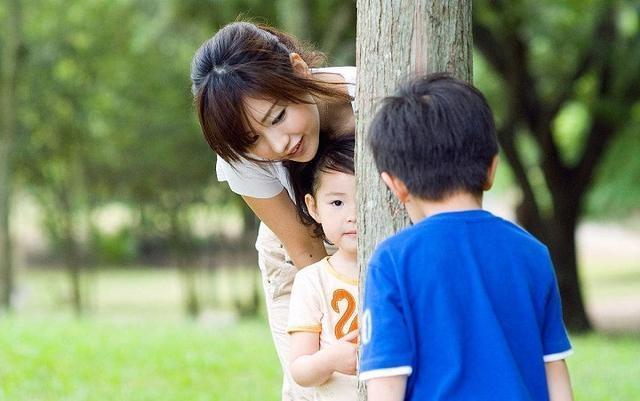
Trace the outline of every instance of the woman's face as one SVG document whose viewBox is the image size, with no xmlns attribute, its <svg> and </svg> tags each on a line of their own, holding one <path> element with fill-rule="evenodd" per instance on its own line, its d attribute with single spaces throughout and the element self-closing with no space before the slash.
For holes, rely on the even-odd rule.
<svg viewBox="0 0 640 401">
<path fill-rule="evenodd" d="M 318 148 L 319 138 L 319 116 L 317 107 L 310 95 L 307 100 L 311 103 L 292 103 L 278 100 L 259 98 L 248 98 L 244 101 L 252 130 L 256 133 L 253 144 L 249 149 L 251 154 L 263 159 L 276 161 L 287 160 L 299 162 L 307 162 L 314 158 Z"/>
</svg>

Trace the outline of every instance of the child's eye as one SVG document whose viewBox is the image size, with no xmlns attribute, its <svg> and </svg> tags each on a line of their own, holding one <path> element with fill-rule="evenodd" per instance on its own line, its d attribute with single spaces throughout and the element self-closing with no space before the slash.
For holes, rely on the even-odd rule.
<svg viewBox="0 0 640 401">
<path fill-rule="evenodd" d="M 330 203 L 330 204 L 336 206 L 342 206 L 343 202 L 344 201 L 339 200 L 335 200 Z"/>
<path fill-rule="evenodd" d="M 277 124 L 283 120 L 285 118 L 286 114 L 286 108 L 287 107 L 283 108 L 281 112 L 273 119 L 272 124 L 273 125 Z"/>
</svg>

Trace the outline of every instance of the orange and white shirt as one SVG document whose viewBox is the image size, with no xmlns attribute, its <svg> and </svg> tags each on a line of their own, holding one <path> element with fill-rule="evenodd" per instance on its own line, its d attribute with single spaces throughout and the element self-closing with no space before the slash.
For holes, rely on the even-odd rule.
<svg viewBox="0 0 640 401">
<path fill-rule="evenodd" d="M 296 275 L 291 294 L 288 332 L 315 332 L 320 334 L 320 350 L 335 343 L 345 335 L 358 328 L 357 312 L 358 308 L 358 281 L 338 273 L 329 263 L 328 257 L 299 271 Z M 323 385 L 316 387 L 315 401 L 350 401 L 357 400 L 357 377 L 334 372 L 332 377 Z"/>
</svg>

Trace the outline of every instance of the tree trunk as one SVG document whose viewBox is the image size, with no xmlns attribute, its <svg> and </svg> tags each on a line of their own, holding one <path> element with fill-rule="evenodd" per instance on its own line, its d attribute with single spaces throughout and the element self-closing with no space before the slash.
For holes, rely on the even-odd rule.
<svg viewBox="0 0 640 401">
<path fill-rule="evenodd" d="M 5 12 L 4 31 L 4 45 L 1 64 L 0 93 L 0 122 L 2 126 L 0 136 L 0 275 L 1 283 L 0 294 L 2 307 L 11 310 L 11 300 L 14 284 L 10 230 L 10 207 L 12 187 L 11 180 L 11 152 L 17 127 L 17 109 L 16 92 L 20 39 L 20 5 L 18 0 L 7 0 Z"/>
<path fill-rule="evenodd" d="M 198 295 L 197 284 L 197 271 L 191 258 L 190 239 L 187 234 L 188 230 L 188 223 L 186 223 L 181 215 L 181 206 L 179 202 L 175 206 L 170 208 L 169 212 L 171 225 L 170 230 L 171 245 L 175 259 L 177 267 L 183 279 L 184 303 L 186 315 L 193 319 L 197 318 L 201 311 L 201 303 Z"/>
<path fill-rule="evenodd" d="M 77 236 L 78 230 L 74 207 L 72 190 L 64 190 L 60 192 L 61 218 L 61 242 L 64 263 L 69 274 L 71 286 L 71 298 L 73 310 L 77 317 L 82 317 L 84 310 L 81 273 L 81 259 L 79 245 L 79 240 Z"/>
<path fill-rule="evenodd" d="M 563 304 L 563 315 L 566 326 L 574 332 L 585 332 L 591 330 L 592 326 L 585 309 L 577 267 L 577 257 L 575 236 L 576 230 L 581 213 L 581 207 L 585 193 L 567 184 L 575 181 L 568 176 L 549 186 L 552 188 L 553 210 L 553 219 L 547 222 L 548 229 L 545 240 L 550 250 L 554 265 Z M 557 185 L 564 182 L 563 186 Z"/>
<path fill-rule="evenodd" d="M 398 83 L 414 75 L 440 71 L 448 71 L 457 77 L 468 81 L 472 80 L 472 41 L 471 26 L 472 4 L 470 0 L 433 1 L 421 0 L 417 1 L 405 0 L 386 2 L 367 0 L 357 0 L 357 52 L 356 56 L 358 71 L 357 100 L 356 170 L 358 194 L 358 259 L 360 266 L 360 300 L 363 296 L 367 263 L 376 245 L 391 234 L 408 225 L 409 221 L 403 209 L 386 189 L 380 179 L 371 154 L 366 146 L 366 134 L 378 100 L 393 93 Z M 361 388 L 359 399 L 366 400 L 365 392 Z"/>
<path fill-rule="evenodd" d="M 557 216 L 551 224 L 552 228 L 548 245 L 550 249 L 557 276 L 559 287 L 563 302 L 563 312 L 565 323 L 572 331 L 583 332 L 588 331 L 592 328 L 586 313 L 582 295 L 580 281 L 578 275 L 577 266 L 575 233 L 577 220 L 570 217 L 562 216 Z"/>
</svg>

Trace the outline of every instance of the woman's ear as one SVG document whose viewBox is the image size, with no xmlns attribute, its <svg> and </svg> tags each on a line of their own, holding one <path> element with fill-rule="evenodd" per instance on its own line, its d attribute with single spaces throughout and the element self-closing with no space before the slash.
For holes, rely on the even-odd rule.
<svg viewBox="0 0 640 401">
<path fill-rule="evenodd" d="M 318 224 L 321 224 L 320 218 L 317 212 L 317 206 L 314 197 L 310 194 L 306 194 L 304 199 L 309 213 Z"/>
<path fill-rule="evenodd" d="M 310 74 L 308 65 L 307 64 L 298 53 L 293 52 L 289 54 L 290 61 L 293 69 L 296 73 L 302 76 L 306 77 Z"/>
</svg>

